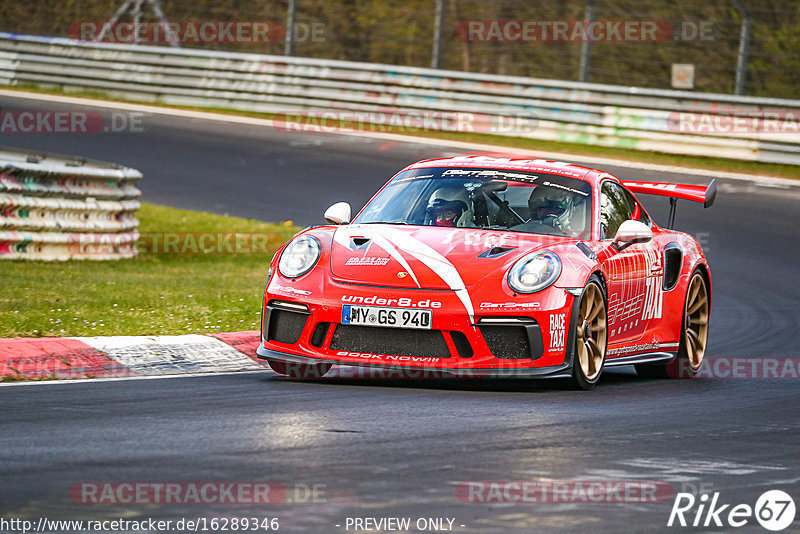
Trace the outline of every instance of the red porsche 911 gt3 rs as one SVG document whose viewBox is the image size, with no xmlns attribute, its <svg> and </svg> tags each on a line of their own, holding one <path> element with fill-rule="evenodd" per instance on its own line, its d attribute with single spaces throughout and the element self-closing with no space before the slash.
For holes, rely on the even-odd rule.
<svg viewBox="0 0 800 534">
<path fill-rule="evenodd" d="M 299 377 L 321 376 L 335 364 L 409 370 L 429 370 L 448 375 L 471 377 L 564 377 L 583 390 L 595 386 L 605 366 L 633 364 L 643 376 L 693 376 L 699 368 L 706 348 L 711 300 L 711 283 L 708 263 L 697 241 L 689 235 L 657 226 L 633 193 L 669 196 L 671 227 L 677 198 L 712 205 L 716 190 L 713 180 L 708 186 L 626 181 L 598 170 L 555 161 L 467 156 L 418 162 L 397 173 L 351 221 L 350 205 L 340 201 L 324 213 L 329 224 L 304 229 L 278 251 L 270 267 L 263 303 L 262 342 L 257 352 L 278 373 Z"/>
</svg>

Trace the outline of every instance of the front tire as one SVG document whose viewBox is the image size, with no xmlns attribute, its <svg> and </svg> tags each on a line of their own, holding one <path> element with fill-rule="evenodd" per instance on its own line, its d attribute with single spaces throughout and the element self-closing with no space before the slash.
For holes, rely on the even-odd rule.
<svg viewBox="0 0 800 534">
<path fill-rule="evenodd" d="M 677 356 L 665 364 L 643 364 L 635 366 L 638 375 L 647 378 L 695 378 L 702 364 L 707 343 L 710 312 L 710 303 L 707 280 L 700 270 L 695 270 L 688 284 L 683 316 L 679 349 Z"/>
<path fill-rule="evenodd" d="M 273 371 L 279 374 L 289 376 L 290 378 L 303 379 L 309 379 L 322 378 L 330 369 L 333 365 L 328 363 L 316 364 L 309 364 L 288 362 L 273 360 L 268 360 L 268 364 Z"/>
<path fill-rule="evenodd" d="M 607 305 L 605 291 L 598 276 L 593 274 L 581 294 L 576 323 L 576 330 L 573 334 L 575 338 L 573 350 L 572 385 L 575 389 L 588 390 L 594 388 L 602 373 L 607 349 Z"/>
</svg>

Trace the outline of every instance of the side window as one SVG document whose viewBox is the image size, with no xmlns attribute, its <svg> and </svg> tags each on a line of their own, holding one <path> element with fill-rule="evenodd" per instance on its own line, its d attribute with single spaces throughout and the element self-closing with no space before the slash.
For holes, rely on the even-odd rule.
<svg viewBox="0 0 800 534">
<path fill-rule="evenodd" d="M 622 187 L 615 183 L 610 181 L 605 181 L 601 188 L 601 223 L 604 239 L 609 238 L 613 238 L 622 222 L 630 219 L 637 207 L 635 201 Z"/>
</svg>

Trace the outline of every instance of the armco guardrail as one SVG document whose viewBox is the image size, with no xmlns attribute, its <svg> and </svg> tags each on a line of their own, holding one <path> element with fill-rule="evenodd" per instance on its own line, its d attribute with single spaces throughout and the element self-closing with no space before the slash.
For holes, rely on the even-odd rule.
<svg viewBox="0 0 800 534">
<path fill-rule="evenodd" d="M 102 260 L 126 258 L 135 255 L 138 221 L 133 213 L 141 206 L 136 198 L 141 194 L 134 184 L 143 176 L 136 170 L 115 165 L 76 158 L 9 149 L 0 147 L 0 259 L 30 259 L 51 260 L 84 259 Z"/>
<path fill-rule="evenodd" d="M 81 42 L 70 39 L 0 34 L 0 83 L 37 85 L 99 91 L 129 99 L 178 105 L 209 106 L 270 113 L 305 110 L 365 112 L 364 121 L 374 120 L 368 113 L 427 114 L 474 113 L 476 130 L 502 135 L 685 154 L 800 165 L 800 101 L 646 89 L 352 62 L 174 48 Z M 440 121 L 433 121 L 433 128 L 454 129 Z M 520 117 L 536 119 L 518 128 Z"/>
</svg>

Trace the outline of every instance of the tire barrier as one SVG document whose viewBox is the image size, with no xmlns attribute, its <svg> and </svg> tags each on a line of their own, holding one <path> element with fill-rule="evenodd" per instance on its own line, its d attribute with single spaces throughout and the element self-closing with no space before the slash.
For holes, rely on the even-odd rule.
<svg viewBox="0 0 800 534">
<path fill-rule="evenodd" d="M 283 114 L 303 120 L 303 110 L 319 114 L 310 121 L 317 128 L 325 112 L 338 119 L 384 125 L 394 120 L 432 129 L 481 132 L 498 135 L 679 154 L 717 157 L 784 164 L 800 164 L 800 100 L 748 97 L 584 83 L 320 59 L 75 41 L 70 39 L 18 35 L 0 32 L 0 84 L 23 85 L 94 91 L 129 100 Z"/>
<path fill-rule="evenodd" d="M 0 259 L 26 259 L 49 260 L 83 259 L 104 260 L 127 258 L 135 256 L 138 222 L 134 212 L 141 206 L 137 199 L 141 192 L 133 185 L 143 176 L 137 170 L 111 164 L 69 157 L 0 148 Z"/>
</svg>

